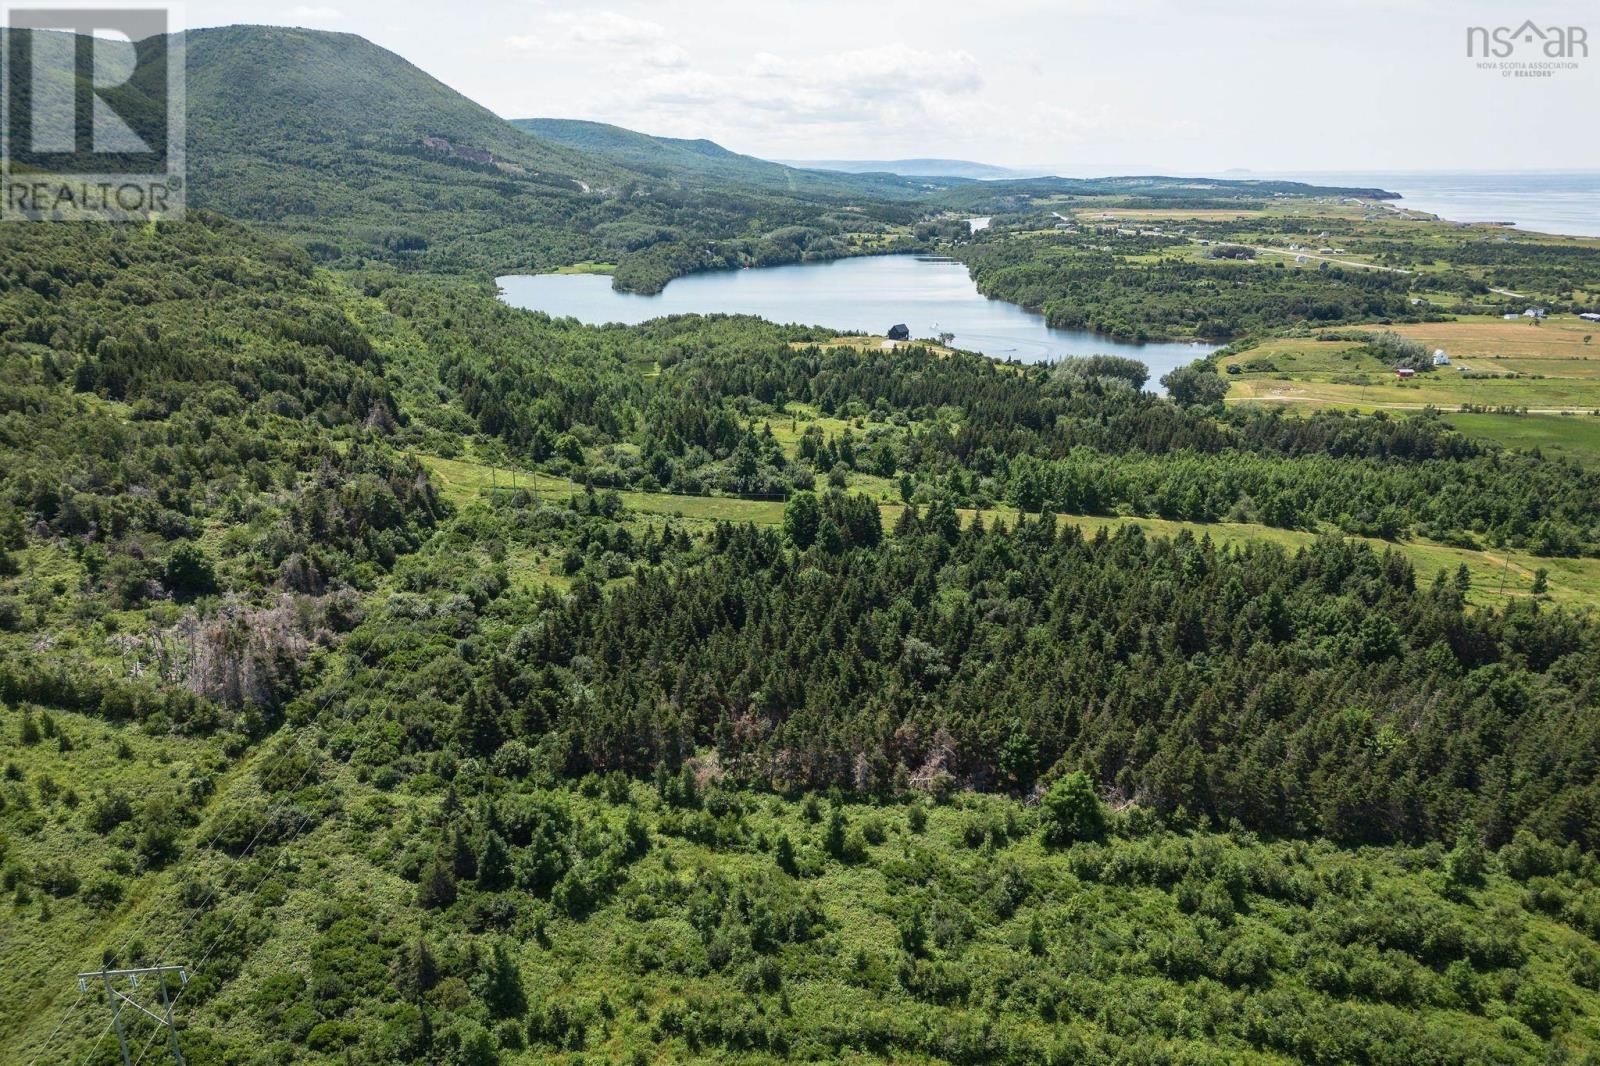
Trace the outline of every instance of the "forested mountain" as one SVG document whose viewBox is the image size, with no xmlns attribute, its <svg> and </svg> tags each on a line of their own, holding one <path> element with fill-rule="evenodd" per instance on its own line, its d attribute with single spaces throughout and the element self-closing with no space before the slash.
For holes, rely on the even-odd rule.
<svg viewBox="0 0 1600 1066">
<path fill-rule="evenodd" d="M 862 234 L 909 233 L 912 211 L 874 202 L 843 204 L 827 188 L 795 190 L 722 182 L 714 189 L 684 187 L 655 173 L 521 131 L 396 56 L 360 38 L 312 30 L 231 26 L 188 35 L 191 203 L 258 222 L 304 246 L 320 261 L 349 266 L 375 258 L 427 269 L 530 270 L 589 260 L 616 263 L 616 285 L 651 292 L 687 270 L 845 254 Z"/>
<path fill-rule="evenodd" d="M 350 35 L 274 27 L 229 27 L 193 32 L 187 40 L 191 202 L 261 222 L 300 239 L 320 258 L 402 255 L 428 262 L 490 266 L 520 255 L 536 266 L 583 258 L 593 244 L 577 222 L 602 200 L 593 190 L 622 184 L 632 176 L 603 162 L 524 135 L 393 54 Z"/>
<path fill-rule="evenodd" d="M 599 122 L 547 118 L 516 119 L 510 124 L 550 141 L 604 157 L 631 168 L 664 178 L 753 185 L 792 194 L 839 198 L 879 197 L 892 200 L 926 198 L 932 191 L 961 182 L 911 180 L 891 174 L 877 173 L 857 176 L 826 172 L 827 168 L 800 168 L 733 152 L 711 141 L 653 136 Z"/>
</svg>

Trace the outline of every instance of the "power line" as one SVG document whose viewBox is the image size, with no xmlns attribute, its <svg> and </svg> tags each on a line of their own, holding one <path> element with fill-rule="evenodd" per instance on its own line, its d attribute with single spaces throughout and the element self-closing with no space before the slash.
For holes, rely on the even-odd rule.
<svg viewBox="0 0 1600 1066">
<path fill-rule="evenodd" d="M 198 974 L 208 960 L 223 943 L 228 933 L 232 931 L 244 909 L 241 905 L 234 912 L 222 929 L 213 940 L 212 945 L 190 969 L 191 974 Z M 276 862 L 266 868 L 247 895 L 253 897 L 272 874 L 277 866 Z M 315 814 L 314 810 L 307 810 L 289 835 L 292 838 L 299 835 Z M 141 1062 L 151 1045 L 156 1034 L 152 1034 L 151 1040 L 147 1042 L 134 1066 Z M 185 984 L 171 1002 L 175 1006 L 190 986 Z M 393 703 L 392 695 L 384 704 L 385 712 Z M 286 849 L 280 856 L 280 860 L 288 855 Z"/>
<path fill-rule="evenodd" d="M 78 998 L 68 1009 L 52 1031 L 45 1039 L 41 1047 L 41 1051 L 35 1054 L 34 1059 L 30 1063 L 37 1060 L 38 1054 L 42 1053 L 43 1048 L 47 1047 L 61 1031 L 76 1012 L 82 1005 L 87 993 L 81 989 Z"/>
<path fill-rule="evenodd" d="M 244 909 L 242 906 L 237 908 L 201 958 L 188 969 L 190 978 L 199 973 L 209 959 L 223 943 L 228 933 L 232 931 Z M 275 870 L 277 861 L 266 868 L 246 895 L 253 897 Z M 288 836 L 289 839 L 299 836 L 316 812 L 307 809 Z M 158 1029 L 145 1044 L 133 1066 L 138 1066 L 153 1044 L 155 1036 L 160 1034 Z M 369 692 L 376 686 L 377 678 L 381 676 L 388 670 L 387 666 L 374 668 L 373 680 L 366 686 Z M 285 795 L 290 795 L 297 791 L 315 764 L 308 761 L 307 767 L 293 789 Z M 191 985 L 186 982 L 171 1002 L 171 1006 L 176 1006 Z M 393 704 L 394 699 L 392 694 L 385 702 L 381 713 L 386 712 Z M 288 855 L 287 850 L 279 856 L 279 862 Z M 331 702 L 332 694 L 324 704 L 324 710 Z M 173 940 L 183 931 L 181 927 L 174 935 Z M 252 839 L 251 847 L 260 834 L 258 830 L 257 837 Z M 264 818 L 263 827 L 268 823 Z M 103 1032 L 100 1039 L 104 1038 Z M 187 927 L 187 921 L 183 928 Z"/>
<path fill-rule="evenodd" d="M 121 1018 L 122 1006 L 127 1004 L 158 1023 L 157 1035 L 164 1029 L 169 1033 L 176 1066 L 185 1066 L 171 1010 L 176 1000 L 168 996 L 166 981 L 167 974 L 177 974 L 181 983 L 186 986 L 189 977 L 183 966 L 156 966 L 82 972 L 77 975 L 80 994 L 86 994 L 89 982 L 96 979 L 103 985 L 112 1014 L 110 1026 L 116 1032 L 124 1066 L 132 1066 L 126 1035 Z M 143 1006 L 116 986 L 118 981 L 127 980 L 131 989 L 137 989 L 140 976 L 155 976 L 160 989 L 163 1012 L 159 1015 Z M 141 1051 L 141 1061 L 145 1052 Z"/>
<path fill-rule="evenodd" d="M 284 797 L 275 803 L 262 818 L 260 826 L 244 850 L 236 857 L 235 862 L 242 862 L 260 839 L 267 826 L 271 824 L 271 816 L 288 803 L 288 798 L 301 787 L 316 764 L 309 759 L 306 768 L 291 789 L 285 791 Z M 178 929 L 170 936 L 159 954 L 163 954 L 175 944 L 178 938 L 200 914 L 206 903 L 210 901 L 216 894 L 217 886 L 213 885 L 202 900 L 191 909 L 188 915 Z M 185 974 L 183 987 L 180 991 L 178 997 L 174 998 L 173 1003 L 176 1003 L 188 986 L 187 980 L 199 967 L 188 967 L 188 973 Z M 298 738 L 287 746 L 288 750 L 279 758 L 277 766 L 281 766 L 288 755 L 299 743 L 299 739 Z M 250 895 L 254 894 L 272 871 L 270 865 L 267 870 L 251 890 Z M 104 1029 L 91 1049 L 91 1053 L 106 1036 Z M 230 931 L 235 918 L 229 922 L 224 932 Z M 212 949 L 206 953 L 205 959 L 215 950 L 216 944 L 214 944 Z M 213 837 L 211 843 L 220 837 L 221 830 Z M 310 812 L 303 818 L 301 825 L 309 818 Z M 326 704 L 331 702 L 331 694 Z M 144 1050 L 139 1057 L 143 1058 Z M 149 1047 L 148 1042 L 144 1051 Z M 149 919 L 147 915 L 146 925 Z M 300 830 L 298 825 L 296 831 Z M 220 938 L 216 943 L 220 943 Z"/>
<path fill-rule="evenodd" d="M 66 1013 L 30 1061 L 30 1066 L 36 1063 L 82 1002 L 83 997 L 80 993 L 80 998 Z M 124 940 L 114 957 L 121 957 L 136 938 L 148 925 L 158 911 L 153 907 Z M 215 845 L 228 827 L 224 824 L 200 847 L 209 848 Z M 188 920 L 192 920 L 193 916 L 215 895 L 214 886 L 201 901 L 195 905 Z M 291 743 L 285 747 L 273 769 L 277 769 L 291 753 L 295 745 Z M 260 836 L 260 829 L 237 859 L 242 860 Z M 93 1046 L 98 1046 L 110 1028 L 108 1024 L 107 1030 L 103 1030 Z M 269 820 L 264 818 L 263 829 Z M 324 707 L 331 702 L 331 694 Z"/>
<path fill-rule="evenodd" d="M 242 852 L 234 858 L 236 862 L 242 862 L 254 847 L 279 808 L 287 804 L 289 796 L 299 789 L 315 764 L 310 761 L 293 788 L 287 792 L 264 815 L 260 826 Z M 168 949 L 217 893 L 217 886 L 213 885 L 199 902 L 193 906 L 182 924 L 168 941 L 162 952 Z M 34 1066 L 82 1003 L 84 996 L 80 994 L 79 1000 L 72 1005 L 30 1061 L 30 1066 Z M 158 909 L 152 908 L 127 937 L 116 954 L 121 956 L 156 915 Z M 268 772 L 273 772 L 282 767 L 298 746 L 299 737 L 285 745 Z M 230 826 L 225 821 L 201 847 L 213 848 Z M 109 1022 L 90 1047 L 91 1055 L 113 1027 Z M 329 708 L 337 692 L 330 692 L 319 709 L 319 713 Z M 368 693 L 376 684 L 376 675 L 364 688 Z M 188 988 L 186 983 L 178 995 Z"/>
</svg>

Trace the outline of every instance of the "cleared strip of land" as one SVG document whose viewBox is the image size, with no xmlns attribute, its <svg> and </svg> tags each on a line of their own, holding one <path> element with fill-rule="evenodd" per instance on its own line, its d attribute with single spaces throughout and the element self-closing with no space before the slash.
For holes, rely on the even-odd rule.
<svg viewBox="0 0 1600 1066">
<path fill-rule="evenodd" d="M 1468 599 L 1482 606 L 1531 595 L 1537 569 L 1546 569 L 1550 600 L 1576 606 L 1600 603 L 1600 560 L 1543 558 L 1519 551 L 1472 550 L 1424 541 L 1385 542 L 1369 538 L 1351 538 L 1371 543 L 1377 550 L 1393 546 L 1410 558 L 1421 580 L 1430 581 L 1440 570 L 1452 575 L 1465 563 L 1473 580 Z M 728 521 L 773 526 L 782 524 L 783 501 L 619 490 L 626 508 L 653 521 L 668 518 L 688 524 Z M 1184 531 L 1225 545 L 1260 540 L 1293 550 L 1315 540 L 1317 533 L 1246 523 L 1201 523 L 1142 517 L 1059 514 L 1058 520 L 1078 525 L 1090 534 L 1103 527 L 1113 531 L 1133 525 L 1153 535 L 1174 536 Z M 511 471 L 468 460 L 420 456 L 453 504 L 462 505 L 481 498 L 487 491 L 512 489 Z M 518 472 L 515 485 L 562 502 L 585 487 L 569 479 Z M 981 514 L 986 522 L 1014 522 L 1019 514 L 1014 508 L 961 511 L 964 522 Z M 511 565 L 528 569 L 524 580 L 565 582 L 548 567 L 528 567 L 524 559 Z M 887 529 L 898 519 L 904 504 L 880 499 L 880 509 Z"/>
</svg>

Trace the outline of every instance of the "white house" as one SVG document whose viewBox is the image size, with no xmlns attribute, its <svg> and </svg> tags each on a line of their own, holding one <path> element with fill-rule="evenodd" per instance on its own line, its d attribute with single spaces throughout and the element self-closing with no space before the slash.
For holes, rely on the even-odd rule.
<svg viewBox="0 0 1600 1066">
<path fill-rule="evenodd" d="M 1518 320 L 1521 316 L 1516 313 L 1507 313 L 1502 316 L 1504 320 L 1513 321 Z"/>
<path fill-rule="evenodd" d="M 1432 356 L 1432 362 L 1434 366 L 1446 366 L 1450 365 L 1450 360 L 1444 349 L 1436 349 Z"/>
<path fill-rule="evenodd" d="M 1600 322 L 1600 313 L 1588 312 L 1590 313 L 1580 313 L 1579 318 L 1591 322 Z"/>
<path fill-rule="evenodd" d="M 1547 313 L 1544 308 L 1536 307 L 1530 307 L 1523 312 L 1523 317 L 1535 319 L 1540 319 L 1545 318 Z"/>
</svg>

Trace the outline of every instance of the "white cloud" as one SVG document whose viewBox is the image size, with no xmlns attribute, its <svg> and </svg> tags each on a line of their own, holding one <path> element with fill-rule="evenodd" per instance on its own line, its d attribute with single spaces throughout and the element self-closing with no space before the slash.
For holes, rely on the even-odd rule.
<svg viewBox="0 0 1600 1066">
<path fill-rule="evenodd" d="M 509 37 L 506 42 L 512 49 L 565 55 L 570 58 L 590 62 L 598 60 L 622 67 L 642 67 L 660 69 L 676 69 L 688 66 L 689 56 L 685 50 L 669 40 L 666 28 L 658 23 L 610 11 L 554 13 L 540 21 L 533 32 Z"/>
<path fill-rule="evenodd" d="M 658 23 L 628 16 L 612 11 L 565 13 L 553 16 L 551 21 L 558 26 L 564 26 L 572 40 L 583 43 L 622 46 L 648 45 L 664 40 L 667 35 L 665 27 Z"/>
<path fill-rule="evenodd" d="M 667 31 L 661 24 L 628 16 L 612 11 L 592 12 L 563 12 L 551 14 L 540 21 L 532 33 L 510 37 L 507 42 L 514 48 L 525 50 L 557 50 L 576 45 L 595 45 L 619 48 L 656 45 L 666 40 Z"/>
<path fill-rule="evenodd" d="M 1219 0 L 1198 6 L 1173 0 L 888 0 L 864 5 L 855 0 L 508 0 L 524 14 L 497 39 L 473 38 L 450 81 L 506 115 L 563 115 L 611 122 L 646 132 L 715 139 L 737 150 L 778 157 L 966 156 L 1004 163 L 1191 170 L 1245 165 L 1263 168 L 1490 166 L 1483 143 L 1462 132 L 1471 123 L 1514 124 L 1536 99 L 1551 129 L 1581 124 L 1600 81 L 1600 64 L 1518 91 L 1479 80 L 1460 54 L 1463 24 L 1490 20 L 1489 0 L 1414 0 L 1373 35 L 1371 17 L 1385 0 L 1336 0 L 1279 11 L 1264 0 Z M 1545 138 L 1519 148 L 1519 166 L 1594 167 L 1595 149 L 1583 139 Z M 1300 89 L 1353 56 L 1386 79 L 1345 79 L 1338 94 L 1309 98 Z M 1582 22 L 1578 0 L 1537 0 L 1566 12 L 1549 20 Z M 420 35 L 410 49 L 420 56 L 432 54 L 436 41 Z M 1419 107 L 1397 112 L 1387 105 L 1404 96 Z M 1421 126 L 1404 118 L 1421 110 L 1435 117 Z"/>
<path fill-rule="evenodd" d="M 985 118 L 979 95 L 985 84 L 976 59 L 965 50 L 922 50 L 897 42 L 829 54 L 790 58 L 767 51 L 757 52 L 721 69 L 691 64 L 685 50 L 664 39 L 649 46 L 657 50 L 671 49 L 672 62 L 652 62 L 646 49 L 634 49 L 618 57 L 618 71 L 627 70 L 632 76 L 610 80 L 611 90 L 595 102 L 611 120 L 646 124 L 653 129 L 703 136 L 713 127 L 722 134 L 745 138 L 778 130 L 827 136 L 849 132 L 859 137 L 871 130 L 915 130 L 919 136 L 943 136 L 957 130 L 981 129 Z"/>
<path fill-rule="evenodd" d="M 898 40 L 843 51 L 819 52 L 809 49 L 782 56 L 773 49 L 743 53 L 714 49 L 717 60 L 709 63 L 694 55 L 664 24 L 610 10 L 550 11 L 530 24 L 530 31 L 505 39 L 511 49 L 538 54 L 542 65 L 556 64 L 586 69 L 592 86 L 584 102 L 586 115 L 638 128 L 703 136 L 711 132 L 735 135 L 791 130 L 826 136 L 846 130 L 860 137 L 883 127 L 942 135 L 957 129 L 981 129 L 985 118 L 976 96 L 985 86 L 979 63 L 971 53 L 960 48 L 923 50 Z M 699 48 L 709 47 L 704 37 L 693 38 Z"/>
</svg>

